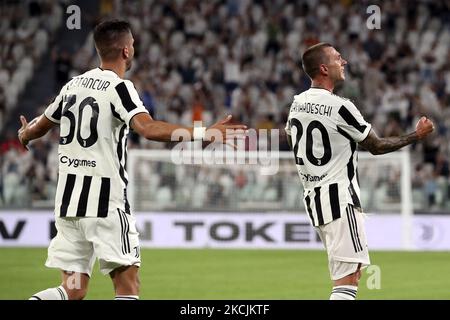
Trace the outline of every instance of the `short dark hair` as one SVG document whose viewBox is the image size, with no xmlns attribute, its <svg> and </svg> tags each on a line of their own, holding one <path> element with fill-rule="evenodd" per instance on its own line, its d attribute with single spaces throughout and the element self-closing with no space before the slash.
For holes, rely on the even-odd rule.
<svg viewBox="0 0 450 320">
<path fill-rule="evenodd" d="M 120 43 L 124 35 L 131 33 L 131 26 L 127 21 L 114 19 L 115 20 L 107 20 L 100 23 L 95 27 L 93 36 L 96 48 L 102 60 L 112 60 L 117 58 L 122 48 Z"/>
<path fill-rule="evenodd" d="M 322 42 L 314 45 L 308 48 L 303 54 L 302 59 L 302 63 L 303 69 L 308 76 L 312 79 L 316 77 L 320 70 L 320 64 L 328 63 L 328 57 L 325 52 L 324 49 L 328 47 L 332 47 L 332 44 Z"/>
</svg>

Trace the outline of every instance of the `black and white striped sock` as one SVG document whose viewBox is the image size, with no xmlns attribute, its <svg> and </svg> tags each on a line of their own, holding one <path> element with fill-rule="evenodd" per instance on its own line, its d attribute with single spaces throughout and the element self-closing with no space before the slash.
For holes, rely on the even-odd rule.
<svg viewBox="0 0 450 320">
<path fill-rule="evenodd" d="M 135 295 L 116 295 L 115 299 L 113 300 L 139 300 L 139 296 Z"/>
<path fill-rule="evenodd" d="M 356 298 L 357 291 L 358 287 L 357 286 L 345 285 L 340 285 L 342 286 L 337 286 L 333 287 L 332 294 L 331 292 L 330 300 L 355 300 Z"/>
<path fill-rule="evenodd" d="M 65 291 L 64 287 L 60 286 L 56 288 L 50 288 L 37 293 L 32 296 L 29 300 L 68 300 L 68 296 L 66 291 Z"/>
</svg>

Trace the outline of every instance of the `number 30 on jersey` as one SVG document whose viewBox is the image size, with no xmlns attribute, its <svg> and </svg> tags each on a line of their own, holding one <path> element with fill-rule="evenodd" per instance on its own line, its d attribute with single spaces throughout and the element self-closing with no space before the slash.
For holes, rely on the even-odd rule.
<svg viewBox="0 0 450 320">
<path fill-rule="evenodd" d="M 72 143 L 76 131 L 76 138 L 81 147 L 87 148 L 95 144 L 98 138 L 97 128 L 99 112 L 99 107 L 96 101 L 93 97 L 87 97 L 80 102 L 78 108 L 78 112 L 75 111 L 77 104 L 77 99 L 76 95 L 67 95 L 63 97 L 64 105 L 61 116 L 61 122 L 63 117 L 67 118 L 69 121 L 69 131 L 67 135 L 60 137 L 60 144 L 64 145 Z M 90 132 L 88 137 L 83 138 L 81 134 L 81 128 L 85 126 L 86 121 L 89 121 L 89 126 Z M 84 111 L 87 106 L 90 106 L 92 110 L 90 118 L 84 119 Z"/>
</svg>

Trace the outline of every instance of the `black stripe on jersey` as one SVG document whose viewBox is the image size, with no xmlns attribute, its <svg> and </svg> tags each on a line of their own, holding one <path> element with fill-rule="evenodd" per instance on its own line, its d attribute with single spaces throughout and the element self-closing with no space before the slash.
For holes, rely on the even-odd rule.
<svg viewBox="0 0 450 320">
<path fill-rule="evenodd" d="M 337 131 L 347 138 L 348 139 L 349 139 L 351 151 L 351 155 L 349 161 L 347 165 L 347 173 L 349 181 L 349 192 L 351 196 L 354 205 L 361 208 L 361 204 L 358 195 L 357 195 L 352 182 L 353 178 L 357 172 L 355 169 L 354 165 L 353 160 L 357 145 L 349 135 L 343 130 L 339 127 L 337 127 Z"/>
<path fill-rule="evenodd" d="M 341 217 L 339 198 L 338 184 L 334 183 L 329 185 L 329 191 L 331 210 L 332 214 L 332 218 L 333 220 L 337 219 Z"/>
<path fill-rule="evenodd" d="M 118 214 L 121 227 L 121 237 L 122 249 L 122 254 L 125 255 L 125 240 L 124 229 L 125 231 L 124 225 L 123 218 L 119 209 L 117 209 Z"/>
<path fill-rule="evenodd" d="M 339 110 L 338 112 L 347 124 L 352 126 L 360 132 L 363 133 L 367 127 L 366 125 L 361 125 L 351 113 L 344 105 L 342 105 Z"/>
<path fill-rule="evenodd" d="M 337 126 L 337 131 L 349 140 L 352 141 L 353 141 L 353 140 L 349 134 L 341 128 L 342 127 Z"/>
<path fill-rule="evenodd" d="M 350 142 L 351 152 L 351 156 L 348 163 L 347 167 L 347 171 L 349 180 L 349 192 L 351 196 L 353 203 L 356 207 L 361 207 L 361 204 L 358 196 L 354 188 L 353 183 L 352 181 L 355 175 L 356 171 L 355 169 L 353 160 L 356 149 L 356 142 L 352 141 Z"/>
<path fill-rule="evenodd" d="M 60 217 L 65 217 L 67 214 L 68 207 L 70 203 L 70 200 L 74 186 L 76 178 L 76 175 L 72 174 L 68 174 L 67 177 L 62 199 L 62 203 L 60 209 Z"/>
<path fill-rule="evenodd" d="M 128 112 L 130 112 L 134 109 L 137 108 L 136 104 L 133 102 L 131 98 L 127 88 L 125 84 L 125 82 L 121 82 L 115 87 L 116 91 L 118 94 L 123 105 Z"/>
<path fill-rule="evenodd" d="M 61 289 L 57 287 L 56 288 L 58 291 L 61 297 L 61 300 L 66 300 L 64 295 Z"/>
<path fill-rule="evenodd" d="M 354 205 L 356 207 L 361 208 L 361 204 L 358 195 L 357 195 L 352 182 L 350 182 L 349 189 L 350 194 Z"/>
<path fill-rule="evenodd" d="M 111 102 L 110 105 L 110 106 L 112 114 L 114 117 L 123 122 L 125 122 L 120 116 L 120 114 L 116 112 L 115 107 Z"/>
<path fill-rule="evenodd" d="M 359 240 L 359 236 L 357 230 L 357 225 L 353 210 L 352 211 L 353 207 L 352 205 L 349 205 L 349 208 L 350 220 L 353 227 L 353 233 L 355 237 L 355 242 L 357 250 L 357 252 L 362 251 L 362 247 Z"/>
<path fill-rule="evenodd" d="M 315 197 L 314 197 L 316 213 L 317 213 L 318 223 L 319 225 L 323 225 L 324 223 L 323 215 L 322 211 L 321 202 L 320 195 L 321 197 L 320 191 L 321 187 L 318 187 L 314 188 L 315 193 Z"/>
<path fill-rule="evenodd" d="M 101 184 L 99 196 L 99 201 L 98 206 L 97 217 L 107 217 L 109 208 L 110 188 L 110 178 L 105 177 L 101 177 Z"/>
<path fill-rule="evenodd" d="M 127 165 L 127 161 L 128 157 L 127 152 L 127 145 L 128 139 L 125 139 L 124 154 L 125 164 L 124 166 L 126 169 Z"/>
<path fill-rule="evenodd" d="M 123 230 L 123 234 L 124 244 L 123 242 L 124 248 L 124 254 L 127 254 L 128 252 L 128 243 L 127 238 L 128 230 L 128 226 L 126 218 L 122 211 L 119 208 L 119 213 L 122 218 L 122 219 L 124 226 Z"/>
<path fill-rule="evenodd" d="M 61 99 L 61 101 L 59 103 L 58 108 L 54 111 L 52 115 L 51 115 L 53 119 L 60 121 L 61 117 L 62 109 L 63 99 Z"/>
<path fill-rule="evenodd" d="M 350 205 L 348 207 L 349 220 L 352 227 L 352 233 L 354 236 L 354 238 L 356 249 L 355 253 L 363 250 L 359 237 L 357 225 L 356 218 L 354 214 L 353 207 L 354 206 Z"/>
<path fill-rule="evenodd" d="M 125 231 L 126 249 L 126 253 L 131 253 L 131 248 L 129 238 L 129 232 L 130 228 L 129 226 L 129 222 L 125 213 L 123 212 L 121 212 L 122 215 L 124 219 L 124 223 L 126 228 Z"/>
<path fill-rule="evenodd" d="M 353 159 L 354 153 L 356 149 L 356 142 L 352 139 L 348 133 L 347 133 L 342 129 L 338 126 L 337 129 L 337 131 L 349 140 L 350 144 L 351 151 L 351 155 L 349 161 L 347 165 L 347 172 L 350 183 L 355 173 L 354 165 L 353 163 Z"/>
<path fill-rule="evenodd" d="M 122 235 L 122 251 L 124 255 L 131 252 L 131 248 L 128 233 L 129 235 L 129 223 L 125 213 L 118 209 L 119 216 L 121 225 Z"/>
<path fill-rule="evenodd" d="M 311 201 L 309 196 L 306 196 L 305 199 L 307 207 L 307 209 L 308 213 L 313 225 L 315 225 L 315 221 L 312 214 L 312 210 L 310 204 Z"/>
<path fill-rule="evenodd" d="M 356 217 L 353 206 L 350 206 L 351 216 L 353 220 L 355 229 L 355 232 L 357 244 L 359 247 L 361 252 L 363 250 L 359 236 L 357 222 Z"/>
<path fill-rule="evenodd" d="M 350 183 L 351 182 L 355 174 L 355 170 L 353 161 L 355 150 L 356 152 L 356 142 L 352 141 L 350 141 L 351 155 L 349 161 L 347 165 L 347 172 Z"/>
<path fill-rule="evenodd" d="M 118 142 L 117 147 L 117 153 L 120 167 L 119 169 L 119 173 L 121 178 L 125 184 L 126 186 L 128 182 L 128 181 L 125 176 L 125 170 L 123 165 L 122 164 L 122 158 L 124 154 L 124 144 L 123 146 L 122 141 L 123 139 L 125 134 L 125 130 L 127 126 L 124 124 L 121 128 L 119 134 Z"/>
<path fill-rule="evenodd" d="M 81 192 L 76 215 L 78 217 L 82 217 L 86 216 L 87 207 L 87 203 L 91 184 L 92 178 L 92 176 L 84 176 L 83 180 L 83 184 Z"/>
<path fill-rule="evenodd" d="M 131 214 L 129 201 L 128 201 L 126 193 L 126 188 L 124 192 L 125 204 L 125 211 L 127 214 Z"/>
<path fill-rule="evenodd" d="M 128 181 L 126 177 L 125 176 L 125 170 L 127 159 L 127 138 L 123 144 L 122 142 L 125 134 L 125 130 L 127 126 L 124 124 L 121 128 L 119 133 L 119 137 L 117 147 L 117 152 L 119 163 L 119 174 L 121 178 L 125 185 L 124 196 L 125 208 L 125 212 L 129 214 L 130 212 L 130 206 L 127 198 L 126 191 L 126 187 L 128 183 Z M 122 159 L 126 160 L 125 161 L 125 165 L 122 165 Z"/>
<path fill-rule="evenodd" d="M 347 219 L 351 236 L 354 249 L 355 252 L 358 252 L 357 246 L 355 240 L 353 229 L 350 217 L 349 208 L 348 206 L 346 209 L 347 217 Z"/>
<path fill-rule="evenodd" d="M 125 205 L 125 211 L 127 214 L 131 214 L 130 210 L 130 206 L 128 201 L 126 191 L 126 187 L 124 191 Z M 128 160 L 127 151 L 127 143 L 128 139 L 125 139 L 124 156 L 125 161 L 124 166 L 124 168 L 127 168 L 127 158 Z"/>
</svg>

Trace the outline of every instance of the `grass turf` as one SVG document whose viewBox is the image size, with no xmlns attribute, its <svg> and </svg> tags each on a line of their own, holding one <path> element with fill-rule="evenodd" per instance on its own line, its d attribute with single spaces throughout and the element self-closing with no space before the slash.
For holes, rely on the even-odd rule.
<svg viewBox="0 0 450 320">
<path fill-rule="evenodd" d="M 327 260 L 325 251 L 266 250 L 209 250 L 141 249 L 143 265 L 140 271 L 141 287 L 141 299 L 219 299 L 223 300 L 236 299 L 328 299 L 331 288 L 327 266 Z M 445 271 L 450 270 L 450 253 L 444 252 L 371 252 L 371 262 L 381 268 L 381 289 L 369 289 L 367 283 L 371 275 L 364 271 L 359 286 L 358 299 L 450 299 L 450 279 Z M 46 250 L 33 248 L 0 248 L 0 299 L 26 299 L 34 293 L 59 284 L 59 271 L 45 267 Z M 91 281 L 87 299 L 112 299 L 114 295 L 111 282 L 108 276 L 103 276 L 96 265 Z"/>
</svg>

